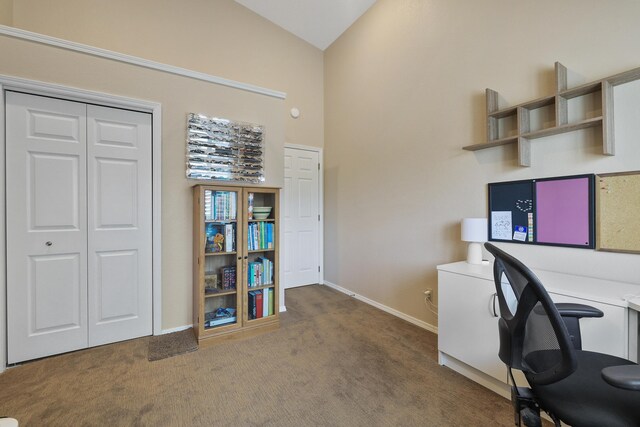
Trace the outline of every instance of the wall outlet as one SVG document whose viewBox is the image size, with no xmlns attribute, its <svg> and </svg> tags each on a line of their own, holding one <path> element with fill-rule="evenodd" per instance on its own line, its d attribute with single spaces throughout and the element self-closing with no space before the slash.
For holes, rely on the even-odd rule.
<svg viewBox="0 0 640 427">
<path fill-rule="evenodd" d="M 432 298 L 433 294 L 432 289 L 428 289 L 424 291 L 424 294 L 429 301 L 432 301 Z"/>
</svg>

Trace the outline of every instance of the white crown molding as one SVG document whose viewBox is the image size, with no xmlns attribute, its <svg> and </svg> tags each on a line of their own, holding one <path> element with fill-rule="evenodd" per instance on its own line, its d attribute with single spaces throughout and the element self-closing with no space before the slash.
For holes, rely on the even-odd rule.
<svg viewBox="0 0 640 427">
<path fill-rule="evenodd" d="M 166 64 L 161 63 L 130 55 L 120 53 L 79 43 L 53 37 L 16 28 L 3 25 L 0 25 L 0 34 L 10 37 L 56 47 L 72 51 L 129 64 L 203 81 L 281 99 L 286 99 L 286 93 L 253 85 L 235 81 L 212 75 Z"/>
</svg>

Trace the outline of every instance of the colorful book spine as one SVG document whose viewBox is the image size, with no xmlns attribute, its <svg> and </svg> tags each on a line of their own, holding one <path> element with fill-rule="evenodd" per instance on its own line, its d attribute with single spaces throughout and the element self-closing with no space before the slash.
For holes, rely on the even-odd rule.
<svg viewBox="0 0 640 427">
<path fill-rule="evenodd" d="M 236 266 L 228 266 L 226 267 L 222 267 L 222 286 L 223 290 L 229 290 L 236 289 Z"/>
<path fill-rule="evenodd" d="M 250 319 L 255 319 L 256 317 L 256 291 L 252 291 L 248 292 L 248 311 L 247 311 L 249 320 Z"/>
<path fill-rule="evenodd" d="M 210 190 L 205 190 L 204 193 L 204 209 L 205 219 L 207 220 L 211 220 L 212 218 L 212 195 Z"/>
<path fill-rule="evenodd" d="M 265 289 L 263 292 L 263 310 L 262 308 L 263 317 L 265 317 L 269 316 L 269 290 L 271 289 Z"/>
<path fill-rule="evenodd" d="M 226 224 L 225 227 L 225 251 L 228 252 L 233 252 L 234 250 L 234 243 L 235 239 L 234 232 L 234 228 L 233 224 Z"/>
<path fill-rule="evenodd" d="M 236 192 L 218 191 L 208 193 L 213 193 L 208 200 L 205 191 L 205 216 L 209 210 L 211 213 L 207 219 L 211 219 L 217 221 L 221 221 L 236 220 L 237 216 L 237 196 Z"/>
<path fill-rule="evenodd" d="M 264 300 L 262 291 L 256 291 L 255 298 L 256 310 L 256 314 L 255 318 L 262 318 L 263 316 L 263 309 L 264 305 L 263 300 Z"/>
<path fill-rule="evenodd" d="M 270 315 L 270 316 L 274 314 L 274 290 L 273 288 L 269 288 L 268 291 L 268 315 Z"/>
</svg>

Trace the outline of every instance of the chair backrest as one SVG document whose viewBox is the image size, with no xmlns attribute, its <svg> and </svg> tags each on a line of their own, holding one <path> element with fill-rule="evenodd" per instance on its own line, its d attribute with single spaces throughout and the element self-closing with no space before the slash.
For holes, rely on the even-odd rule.
<svg viewBox="0 0 640 427">
<path fill-rule="evenodd" d="M 519 261 L 490 243 L 485 243 L 485 247 L 495 258 L 493 270 L 495 285 L 500 307 L 499 331 L 500 343 L 499 357 L 507 366 L 523 371 L 530 382 L 542 385 L 556 382 L 574 372 L 577 366 L 576 354 L 567 329 L 553 302 L 539 280 L 532 271 Z"/>
</svg>

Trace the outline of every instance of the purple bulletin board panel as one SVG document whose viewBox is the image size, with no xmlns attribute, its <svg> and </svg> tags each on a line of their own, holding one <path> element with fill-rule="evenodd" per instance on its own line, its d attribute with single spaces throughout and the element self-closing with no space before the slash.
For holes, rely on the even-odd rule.
<svg viewBox="0 0 640 427">
<path fill-rule="evenodd" d="M 594 175 L 577 176 L 554 178 L 535 180 L 535 217 L 536 243 L 541 244 L 589 248 L 594 248 Z"/>
</svg>

